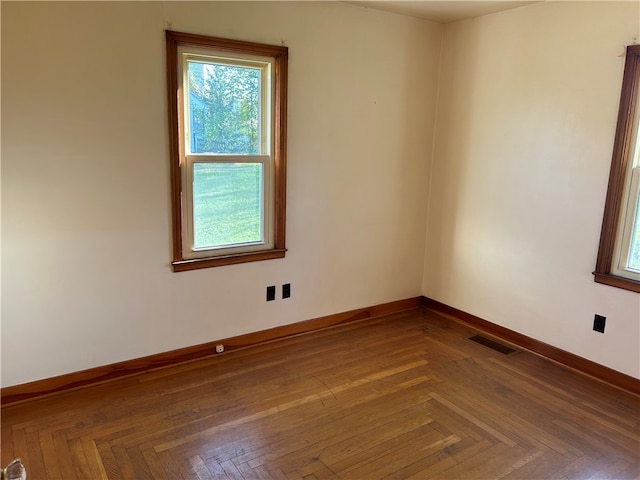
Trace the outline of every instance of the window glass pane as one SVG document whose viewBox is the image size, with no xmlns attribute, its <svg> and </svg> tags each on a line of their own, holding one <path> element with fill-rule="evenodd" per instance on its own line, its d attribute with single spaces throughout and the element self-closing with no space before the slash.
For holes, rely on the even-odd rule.
<svg viewBox="0 0 640 480">
<path fill-rule="evenodd" d="M 194 163 L 193 168 L 193 192 L 194 248 L 199 249 L 262 241 L 262 204 L 263 165 L 259 163 Z"/>
<path fill-rule="evenodd" d="M 187 68 L 189 97 L 188 102 L 189 108 L 190 136 L 188 140 L 192 153 L 241 154 L 260 154 L 261 139 L 260 130 L 260 115 L 261 69 L 234 65 L 188 61 Z"/>
<path fill-rule="evenodd" d="M 637 199 L 636 214 L 633 226 L 633 230 L 631 240 L 629 256 L 628 267 L 633 270 L 640 271 L 640 197 Z"/>
</svg>

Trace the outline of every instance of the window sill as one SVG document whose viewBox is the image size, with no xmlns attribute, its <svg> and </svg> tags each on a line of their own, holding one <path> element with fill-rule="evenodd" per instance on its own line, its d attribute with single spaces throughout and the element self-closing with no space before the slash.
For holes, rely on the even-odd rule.
<svg viewBox="0 0 640 480">
<path fill-rule="evenodd" d="M 640 282 L 606 273 L 593 272 L 595 282 L 619 288 L 638 293 L 640 293 Z"/>
<path fill-rule="evenodd" d="M 179 272 L 207 268 L 228 265 L 275 259 L 285 257 L 286 249 L 273 249 L 262 251 L 213 257 L 176 261 L 172 262 L 173 272 Z"/>
</svg>

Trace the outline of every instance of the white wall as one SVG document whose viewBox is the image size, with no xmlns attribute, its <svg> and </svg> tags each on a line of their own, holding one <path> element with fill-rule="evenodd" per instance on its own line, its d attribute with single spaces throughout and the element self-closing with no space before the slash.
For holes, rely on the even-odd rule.
<svg viewBox="0 0 640 480">
<path fill-rule="evenodd" d="M 423 290 L 424 295 L 630 375 L 640 377 L 640 295 L 594 283 L 591 273 L 595 265 L 613 142 L 624 60 L 619 54 L 640 35 L 639 2 L 549 2 L 445 26 L 430 195 Z M 595 312 L 607 316 L 605 335 L 591 331 Z"/>
<path fill-rule="evenodd" d="M 62 3 L 2 2 L 2 387 L 362 307 L 423 294 L 640 379 L 640 296 L 592 282 L 624 60 L 618 56 L 640 31 L 638 2 L 557 2 L 541 4 L 441 27 L 432 23 L 333 2 L 193 2 L 78 2 Z M 175 30 L 286 45 L 290 48 L 288 212 L 286 259 L 172 274 L 163 30 L 169 25 Z M 265 303 L 265 285 L 292 282 L 292 299 Z M 590 330 L 594 312 L 608 316 L 605 335 Z M 435 135 L 436 85 L 443 29 L 444 44 Z"/>
<path fill-rule="evenodd" d="M 352 309 L 421 295 L 428 175 L 442 27 L 433 23 L 337 3 L 81 2 L 60 3 L 2 2 L 2 386 L 8 386 Z M 171 270 L 169 175 L 163 31 L 169 25 L 175 30 L 286 45 L 290 48 L 287 245 L 289 249 L 286 259 L 172 274 Z M 265 303 L 265 286 L 292 283 L 292 299 Z"/>
</svg>

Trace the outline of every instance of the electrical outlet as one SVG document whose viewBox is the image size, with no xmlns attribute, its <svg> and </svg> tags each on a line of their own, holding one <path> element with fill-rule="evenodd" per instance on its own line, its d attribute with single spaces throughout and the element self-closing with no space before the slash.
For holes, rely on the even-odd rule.
<svg viewBox="0 0 640 480">
<path fill-rule="evenodd" d="M 219 344 L 215 346 L 216 353 L 218 353 L 219 354 L 224 352 L 224 345 L 220 344 Z"/>
<path fill-rule="evenodd" d="M 287 283 L 282 285 L 282 298 L 285 299 L 290 297 L 291 295 L 291 287 L 290 283 Z"/>
<path fill-rule="evenodd" d="M 595 313 L 593 325 L 593 330 L 602 333 L 604 333 L 606 321 L 606 317 L 596 314 Z"/>
<path fill-rule="evenodd" d="M 268 286 L 266 292 L 266 301 L 271 301 L 275 300 L 276 292 L 276 287 L 274 286 Z"/>
</svg>

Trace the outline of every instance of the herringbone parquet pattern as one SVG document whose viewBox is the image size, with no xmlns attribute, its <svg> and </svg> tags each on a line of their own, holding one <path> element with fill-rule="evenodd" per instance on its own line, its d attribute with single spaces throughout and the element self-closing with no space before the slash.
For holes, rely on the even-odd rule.
<svg viewBox="0 0 640 480">
<path fill-rule="evenodd" d="M 2 409 L 2 465 L 18 456 L 23 458 L 30 479 L 209 479 L 213 478 L 254 479 L 408 479 L 517 479 L 638 478 L 640 474 L 640 399 L 562 368 L 526 352 L 518 351 L 507 356 L 467 339 L 477 332 L 428 311 L 419 309 L 382 318 L 335 328 L 197 361 L 131 378 Z"/>
</svg>

